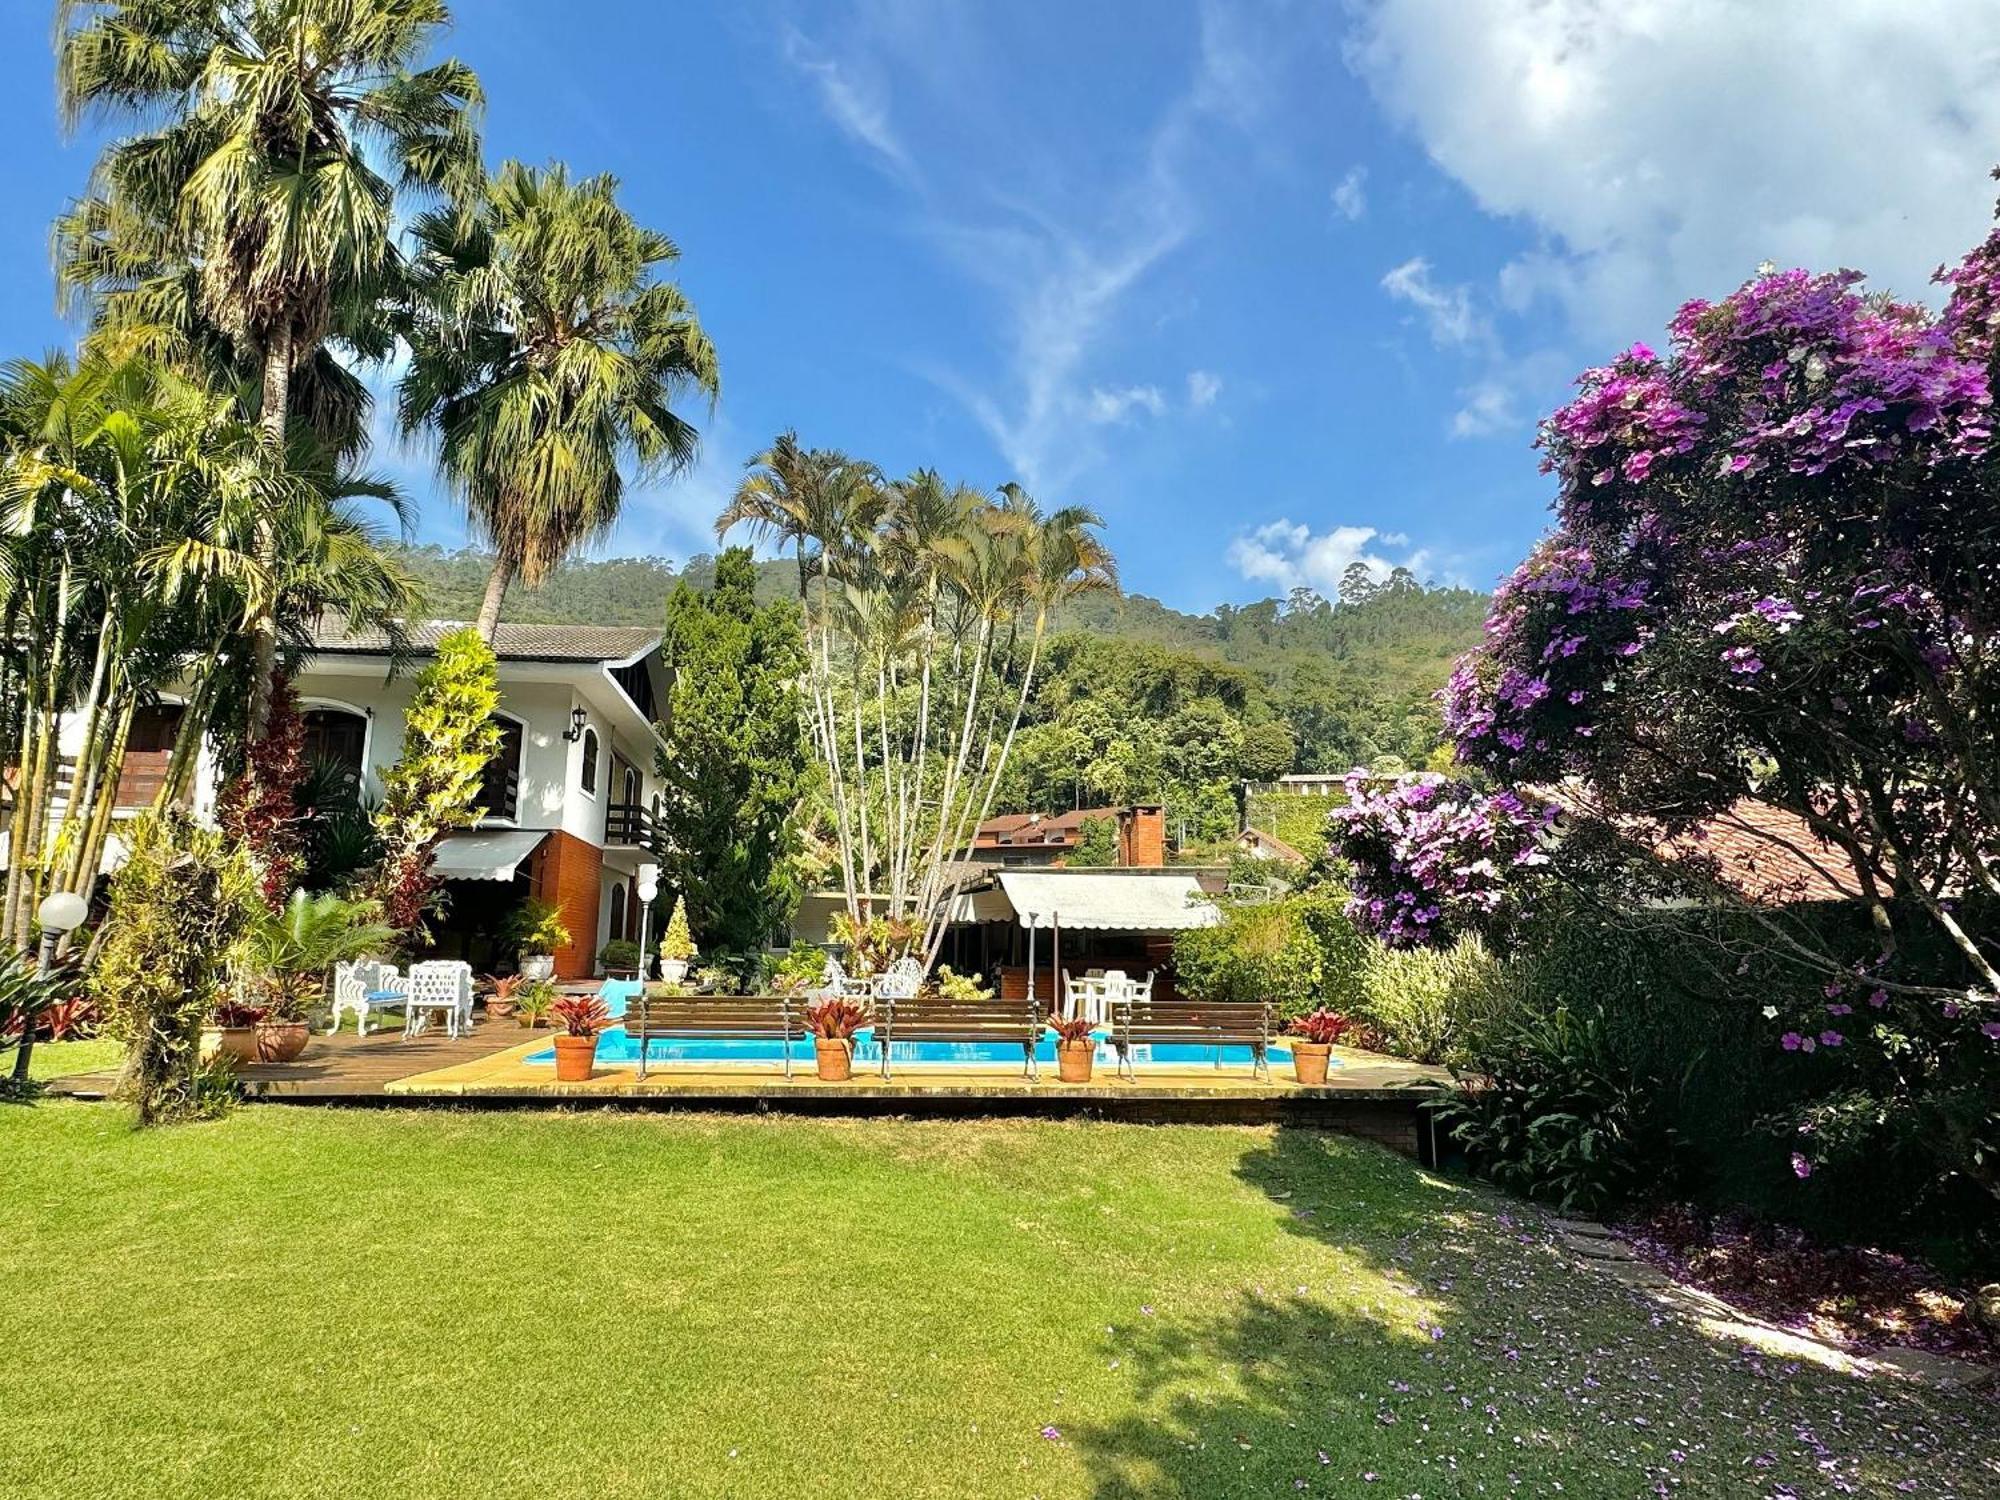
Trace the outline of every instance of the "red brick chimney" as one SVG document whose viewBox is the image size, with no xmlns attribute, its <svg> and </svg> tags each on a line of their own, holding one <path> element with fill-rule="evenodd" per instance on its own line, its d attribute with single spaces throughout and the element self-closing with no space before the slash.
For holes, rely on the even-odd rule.
<svg viewBox="0 0 2000 1500">
<path fill-rule="evenodd" d="M 1161 804 L 1141 804 L 1120 810 L 1119 818 L 1119 855 L 1121 866 L 1137 868 L 1156 868 L 1165 866 L 1164 810 Z"/>
</svg>

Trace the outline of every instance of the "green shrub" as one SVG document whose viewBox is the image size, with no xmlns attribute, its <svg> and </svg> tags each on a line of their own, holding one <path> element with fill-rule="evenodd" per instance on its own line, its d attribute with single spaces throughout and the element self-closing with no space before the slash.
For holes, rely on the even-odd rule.
<svg viewBox="0 0 2000 1500">
<path fill-rule="evenodd" d="M 764 980 L 776 993 L 796 994 L 816 988 L 824 978 L 827 956 L 823 950 L 805 943 L 796 943 L 769 970 Z"/>
<path fill-rule="evenodd" d="M 637 970 L 640 958 L 640 950 L 637 942 L 627 939 L 613 939 L 605 944 L 599 955 L 600 963 L 608 970 Z"/>
<path fill-rule="evenodd" d="M 1514 1191 L 1553 1204 L 1567 1212 L 1593 1215 L 1673 1184 L 1680 1153 L 1662 1101 L 1670 1090 L 1659 1077 L 1633 1074 L 1611 1043 L 1601 1011 L 1575 1013 L 1560 1006 L 1550 1014 L 1513 1014 L 1481 1030 L 1473 1043 L 1478 1077 L 1464 1084 L 1435 1110 L 1439 1120 L 1451 1129 L 1475 1170 Z"/>
<path fill-rule="evenodd" d="M 1366 939 L 1359 975 L 1359 1014 L 1379 1032 L 1384 1048 L 1392 1053 L 1428 1064 L 1462 1064 L 1468 1060 L 1468 1044 L 1476 1027 L 1505 1007 L 1508 979 L 1506 968 L 1476 936 L 1468 936 L 1446 949 L 1397 949 Z"/>
<path fill-rule="evenodd" d="M 1307 892 L 1268 903 L 1230 907 L 1221 926 L 1184 931 L 1175 939 L 1174 962 L 1179 989 L 1197 998 L 1224 1001 L 1273 1001 L 1284 1020 L 1320 1009 L 1352 1010 L 1357 1000 L 1362 941 L 1344 915 L 1339 897 L 1323 892 Z"/>
<path fill-rule="evenodd" d="M 507 932 L 520 954 L 531 956 L 551 955 L 570 943 L 572 935 L 561 917 L 560 909 L 556 904 L 537 897 L 528 897 L 512 915 L 507 924 Z"/>
</svg>

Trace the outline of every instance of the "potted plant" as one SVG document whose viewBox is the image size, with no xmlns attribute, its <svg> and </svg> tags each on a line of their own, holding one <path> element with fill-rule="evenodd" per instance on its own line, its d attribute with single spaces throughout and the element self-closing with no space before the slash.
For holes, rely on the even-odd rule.
<svg viewBox="0 0 2000 1500">
<path fill-rule="evenodd" d="M 504 1019 L 514 1014 L 518 1006 L 517 993 L 525 982 L 525 976 L 518 974 L 503 976 L 488 976 L 491 988 L 485 1000 L 485 1011 L 491 1019 Z"/>
<path fill-rule="evenodd" d="M 509 933 L 516 945 L 520 973 L 531 981 L 546 980 L 553 976 L 555 951 L 571 943 L 572 937 L 555 904 L 539 898 L 529 897 L 514 914 L 508 925 Z"/>
<path fill-rule="evenodd" d="M 1323 1007 L 1305 1016 L 1295 1018 L 1287 1024 L 1285 1030 L 1290 1042 L 1296 1081 L 1305 1086 L 1324 1085 L 1327 1079 L 1332 1045 L 1353 1026 L 1353 1022 L 1342 1014 Z"/>
<path fill-rule="evenodd" d="M 281 910 L 263 913 L 247 934 L 246 962 L 254 990 L 266 1014 L 257 1027 L 258 1061 L 289 1062 L 305 1051 L 310 1034 L 307 1017 L 325 998 L 326 976 L 334 965 L 382 952 L 393 944 L 397 934 L 381 920 L 381 905 L 371 900 L 350 900 L 330 893 L 312 894 L 298 889 Z"/>
<path fill-rule="evenodd" d="M 558 1082 L 587 1082 L 592 1075 L 599 1034 L 609 1019 L 608 1007 L 595 995 L 567 996 L 554 1002 L 552 1010 L 563 1031 L 554 1040 L 556 1059 L 556 1078 Z"/>
<path fill-rule="evenodd" d="M 518 1023 L 526 1029 L 546 1026 L 558 997 L 553 983 L 545 978 L 526 982 L 517 989 L 514 995 L 515 1013 Z"/>
<path fill-rule="evenodd" d="M 666 982 L 677 984 L 685 980 L 690 962 L 698 953 L 689 928 L 684 897 L 678 897 L 660 946 L 660 975 Z"/>
<path fill-rule="evenodd" d="M 640 953 L 638 944 L 628 939 L 615 939 L 606 943 L 599 956 L 599 961 L 608 977 L 630 978 L 638 976 Z"/>
<path fill-rule="evenodd" d="M 265 1007 L 234 1002 L 223 1002 L 214 1008 L 210 1022 L 201 1033 L 199 1055 L 205 1059 L 220 1055 L 239 1065 L 259 1062 L 257 1028 L 268 1013 Z"/>
<path fill-rule="evenodd" d="M 1050 1017 L 1045 1023 L 1057 1039 L 1057 1063 L 1059 1080 L 1066 1083 L 1088 1083 L 1092 1080 L 1096 1047 L 1095 1023 L 1085 1016 L 1073 1015 Z"/>
<path fill-rule="evenodd" d="M 813 1037 L 818 1077 L 825 1081 L 846 1081 L 851 1077 L 854 1040 L 857 1031 L 871 1019 L 867 1007 L 851 998 L 830 996 L 810 1003 L 805 1010 L 806 1027 Z"/>
</svg>

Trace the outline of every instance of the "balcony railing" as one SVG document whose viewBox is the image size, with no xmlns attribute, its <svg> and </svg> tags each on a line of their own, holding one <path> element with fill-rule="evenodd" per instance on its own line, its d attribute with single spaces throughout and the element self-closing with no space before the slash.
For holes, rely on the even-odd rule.
<svg viewBox="0 0 2000 1500">
<path fill-rule="evenodd" d="M 625 802 L 612 802 L 607 807 L 605 842 L 608 847 L 650 847 L 653 834 L 650 812 L 644 805 Z"/>
<path fill-rule="evenodd" d="M 499 760 L 490 761 L 485 771 L 478 804 L 486 817 L 514 821 L 518 815 L 520 776 L 517 768 L 509 767 Z"/>
</svg>

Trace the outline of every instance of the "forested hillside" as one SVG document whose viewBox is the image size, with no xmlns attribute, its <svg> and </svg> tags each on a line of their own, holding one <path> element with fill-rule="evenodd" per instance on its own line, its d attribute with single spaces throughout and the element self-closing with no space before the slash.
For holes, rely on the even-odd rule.
<svg viewBox="0 0 2000 1500">
<path fill-rule="evenodd" d="M 1001 797 L 1007 808 L 1028 811 L 1159 798 L 1191 843 L 1224 838 L 1235 829 L 1234 783 L 1268 779 L 1287 772 L 1420 765 L 1441 740 L 1434 696 L 1456 655 L 1477 641 L 1488 597 L 1467 589 L 1425 588 L 1406 573 L 1384 582 L 1353 576 L 1337 606 L 1308 591 L 1192 616 L 1142 595 L 1086 595 L 1067 606 L 1044 653 Z M 565 565 L 539 590 L 516 589 L 508 596 L 507 618 L 527 622 L 660 623 L 667 595 L 680 578 L 706 588 L 715 559 L 700 554 L 678 567 L 661 558 L 614 559 Z M 401 557 L 423 583 L 430 613 L 443 618 L 471 618 L 488 572 L 483 555 L 429 547 L 406 550 Z M 762 563 L 757 593 L 765 600 L 796 591 L 796 566 L 788 560 Z"/>
</svg>

